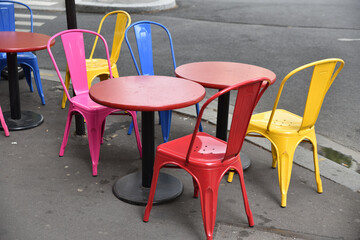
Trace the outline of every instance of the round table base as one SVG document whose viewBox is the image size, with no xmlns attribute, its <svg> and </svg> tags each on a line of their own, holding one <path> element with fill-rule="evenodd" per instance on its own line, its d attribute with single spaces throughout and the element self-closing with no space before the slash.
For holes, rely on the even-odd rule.
<svg viewBox="0 0 360 240">
<path fill-rule="evenodd" d="M 244 170 L 245 170 L 250 167 L 251 163 L 251 161 L 247 155 L 240 151 L 240 156 L 241 162 L 243 169 Z"/>
<path fill-rule="evenodd" d="M 113 187 L 113 192 L 116 197 L 123 201 L 131 204 L 140 205 L 146 205 L 147 203 L 150 188 L 144 188 L 142 185 L 142 176 L 141 171 L 139 171 L 125 176 L 117 180 Z M 160 172 L 156 188 L 156 191 L 153 203 L 154 205 L 170 201 L 176 198 L 182 194 L 183 190 L 183 185 L 181 181 L 174 177 L 168 174 Z"/>
<path fill-rule="evenodd" d="M 3 113 L 5 120 L 9 130 L 11 131 L 22 130 L 33 128 L 43 123 L 44 119 L 42 115 L 31 111 L 21 111 L 21 118 L 19 119 L 12 119 L 11 116 L 11 112 L 9 111 Z"/>
</svg>

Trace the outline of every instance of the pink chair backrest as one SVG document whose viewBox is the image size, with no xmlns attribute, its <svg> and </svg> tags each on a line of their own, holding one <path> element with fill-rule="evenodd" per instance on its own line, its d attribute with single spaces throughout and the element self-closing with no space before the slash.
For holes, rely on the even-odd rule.
<svg viewBox="0 0 360 240">
<path fill-rule="evenodd" d="M 112 78 L 111 63 L 110 65 L 108 46 L 105 39 L 99 34 L 95 32 L 87 30 L 79 29 L 73 29 L 60 32 L 56 34 L 50 38 L 47 45 L 47 49 L 55 68 L 61 82 L 64 88 L 66 95 L 71 102 L 71 98 L 65 86 L 65 84 L 50 48 L 50 44 L 56 37 L 61 36 L 62 41 L 67 62 L 69 70 L 74 91 L 76 95 L 88 93 L 89 89 L 87 79 L 85 50 L 83 37 L 84 33 L 92 34 L 98 36 L 102 40 L 104 44 L 109 68 L 110 78 Z"/>
<path fill-rule="evenodd" d="M 257 78 L 259 79 L 254 79 L 244 82 L 236 84 L 220 91 L 207 100 L 202 107 L 198 116 L 197 122 L 195 128 L 186 158 L 186 162 L 189 162 L 189 157 L 190 157 L 192 148 L 196 138 L 202 115 L 207 105 L 215 99 L 224 94 L 232 90 L 237 90 L 237 96 L 234 109 L 227 146 L 226 152 L 223 161 L 238 155 L 241 149 L 252 113 L 257 103 L 266 89 L 267 89 L 270 84 L 270 80 L 263 78 Z"/>
</svg>

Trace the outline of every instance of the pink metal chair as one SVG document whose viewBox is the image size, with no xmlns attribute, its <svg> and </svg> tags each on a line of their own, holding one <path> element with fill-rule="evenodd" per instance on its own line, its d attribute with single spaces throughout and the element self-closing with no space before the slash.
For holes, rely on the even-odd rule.
<svg viewBox="0 0 360 240">
<path fill-rule="evenodd" d="M 200 194 L 203 222 L 207 239 L 213 239 L 213 232 L 216 216 L 218 190 L 220 182 L 225 173 L 232 167 L 239 175 L 245 209 L 250 227 L 254 225 L 252 214 L 248 202 L 240 157 L 240 152 L 251 116 L 256 104 L 271 82 L 264 78 L 245 81 L 227 88 L 217 93 L 207 100 L 201 108 L 193 134 L 188 135 L 163 144 L 159 145 L 156 152 L 152 182 L 149 196 L 143 220 L 148 221 L 156 189 L 157 181 L 160 169 L 166 165 L 171 164 L 182 168 L 192 175 L 194 184 L 194 197 L 197 197 L 200 190 Z M 228 142 L 221 140 L 206 133 L 198 131 L 202 115 L 207 105 L 215 99 L 232 90 L 237 90 L 237 95 Z"/>
<path fill-rule="evenodd" d="M 47 49 L 67 97 L 70 102 L 67 120 L 62 144 L 60 150 L 59 156 L 63 156 L 65 148 L 67 143 L 72 117 L 76 112 L 80 113 L 86 120 L 89 145 L 92 163 L 92 172 L 93 176 L 97 176 L 97 168 L 100 151 L 100 146 L 103 141 L 103 137 L 106 117 L 110 114 L 125 115 L 130 115 L 135 124 L 135 133 L 140 156 L 142 156 L 142 148 L 137 125 L 136 114 L 134 111 L 127 111 L 111 108 L 98 104 L 91 100 L 89 93 L 89 88 L 87 78 L 84 41 L 83 34 L 86 33 L 92 34 L 98 36 L 104 43 L 109 68 L 110 78 L 113 78 L 109 56 L 108 46 L 104 38 L 98 33 L 91 31 L 79 29 L 61 31 L 50 38 L 47 45 Z M 74 98 L 70 96 L 50 48 L 50 42 L 60 35 L 64 49 L 75 95 Z"/>
<path fill-rule="evenodd" d="M 0 121 L 5 134 L 5 136 L 9 136 L 9 131 L 5 121 L 1 107 L 0 108 Z"/>
</svg>

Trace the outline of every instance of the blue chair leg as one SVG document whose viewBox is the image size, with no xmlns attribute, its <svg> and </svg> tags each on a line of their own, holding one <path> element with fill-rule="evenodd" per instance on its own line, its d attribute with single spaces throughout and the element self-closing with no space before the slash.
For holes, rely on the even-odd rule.
<svg viewBox="0 0 360 240">
<path fill-rule="evenodd" d="M 199 104 L 198 103 L 195 105 L 196 109 L 197 117 L 199 114 Z M 201 123 L 200 121 L 199 130 L 201 132 L 203 132 L 203 128 Z"/>
<path fill-rule="evenodd" d="M 161 111 L 159 112 L 161 120 L 161 126 L 163 138 L 164 143 L 167 142 L 168 142 L 169 138 L 171 124 L 172 112 L 173 111 L 169 110 L 167 111 Z"/>
<path fill-rule="evenodd" d="M 45 105 L 45 100 L 40 77 L 40 72 L 37 70 L 31 69 L 33 70 L 33 72 L 35 81 L 39 96 L 40 96 L 42 104 Z M 39 69 L 37 65 L 37 62 L 35 67 L 34 65 L 34 67 L 35 69 Z M 38 68 L 35 68 L 36 67 Z"/>
<path fill-rule="evenodd" d="M 33 92 L 34 91 L 32 83 L 31 74 L 31 68 L 28 66 L 24 64 L 21 64 L 21 66 L 23 69 L 26 80 L 31 92 Z"/>
<path fill-rule="evenodd" d="M 161 116 L 160 112 L 158 112 L 159 120 L 158 124 L 161 125 Z"/>
</svg>

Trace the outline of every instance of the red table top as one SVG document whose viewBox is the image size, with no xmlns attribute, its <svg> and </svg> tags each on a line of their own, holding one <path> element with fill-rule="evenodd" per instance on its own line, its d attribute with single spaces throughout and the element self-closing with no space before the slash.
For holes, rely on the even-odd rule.
<svg viewBox="0 0 360 240">
<path fill-rule="evenodd" d="M 175 69 L 176 76 L 196 82 L 208 88 L 221 89 L 231 86 L 242 81 L 256 78 L 263 77 L 269 78 L 271 84 L 275 82 L 277 76 L 273 72 L 267 69 L 258 66 L 240 63 L 230 62 L 196 62 L 185 64 L 180 66 Z"/>
<path fill-rule="evenodd" d="M 91 87 L 89 93 L 91 98 L 96 102 L 103 105 L 116 108 L 139 111 L 157 111 L 168 110 L 186 107 L 197 103 L 205 97 L 205 89 L 201 85 L 194 82 L 174 77 L 160 76 L 129 76 L 127 77 L 123 77 L 110 79 L 97 83 Z"/>
<path fill-rule="evenodd" d="M 47 43 L 50 38 L 50 36 L 44 34 L 28 32 L 24 32 L 4 31 L 5 32 L 0 32 L 0 52 L 25 52 L 41 50 L 46 48 Z M 55 41 L 53 42 L 52 42 L 51 46 L 54 45 Z"/>
</svg>

